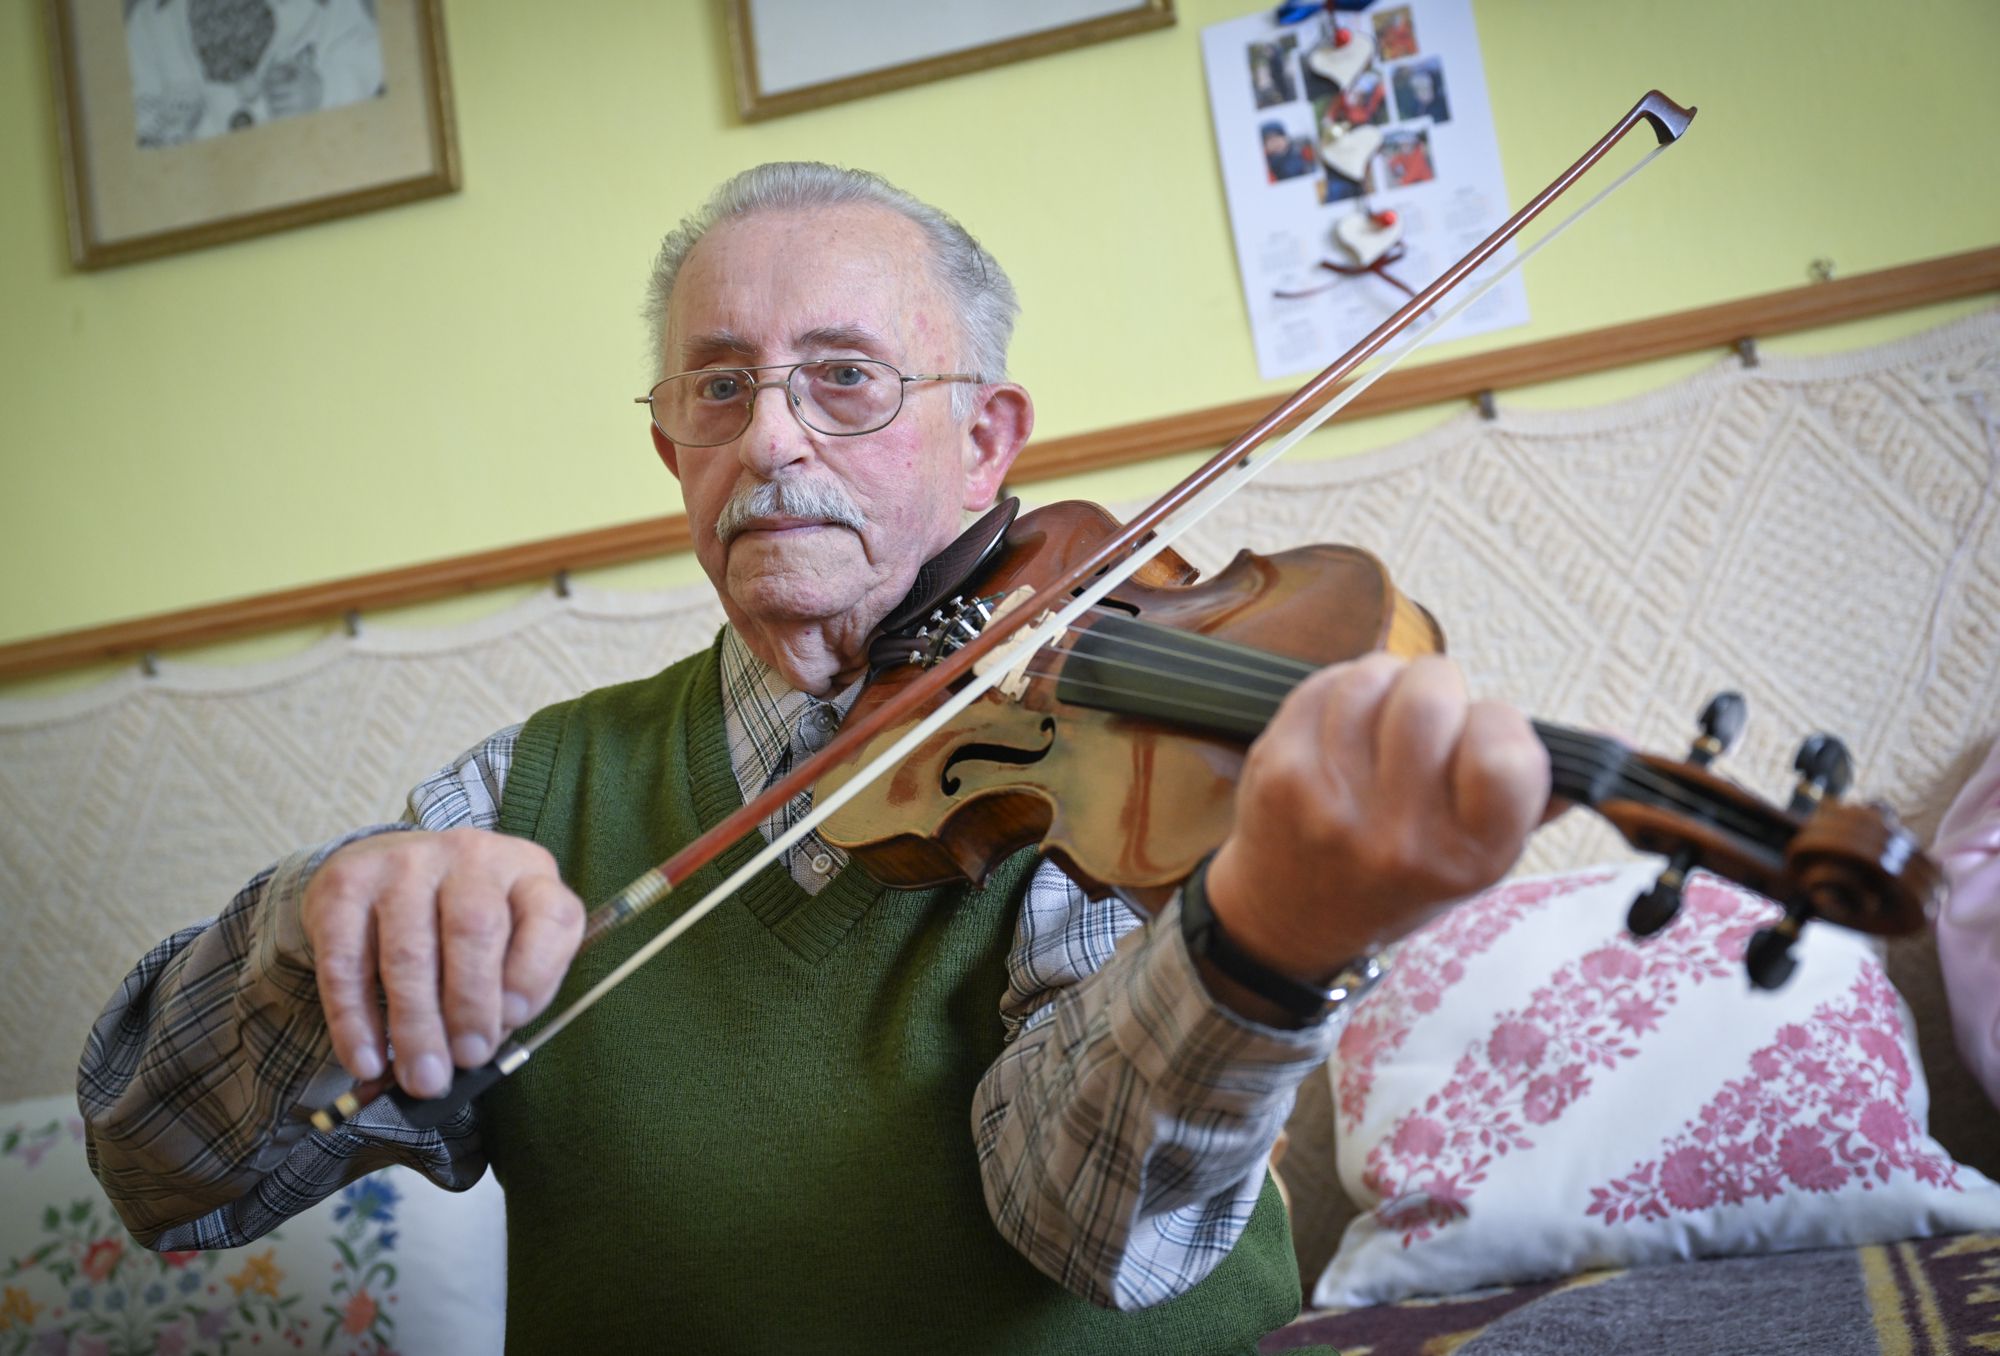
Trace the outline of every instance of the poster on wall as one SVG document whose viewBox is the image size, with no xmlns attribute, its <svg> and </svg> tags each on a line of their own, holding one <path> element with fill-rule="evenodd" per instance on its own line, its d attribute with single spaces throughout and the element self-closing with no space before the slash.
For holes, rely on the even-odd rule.
<svg viewBox="0 0 2000 1356">
<path fill-rule="evenodd" d="M 1363 11 L 1330 13 L 1324 7 L 1288 6 L 1306 17 L 1283 24 L 1270 7 L 1203 31 L 1203 51 L 1218 151 L 1260 375 L 1270 379 L 1314 370 L 1332 362 L 1510 215 L 1469 0 L 1379 0 Z M 1457 338 L 1527 323 L 1526 292 L 1518 275 L 1505 281 L 1449 325 L 1439 337 Z"/>
</svg>

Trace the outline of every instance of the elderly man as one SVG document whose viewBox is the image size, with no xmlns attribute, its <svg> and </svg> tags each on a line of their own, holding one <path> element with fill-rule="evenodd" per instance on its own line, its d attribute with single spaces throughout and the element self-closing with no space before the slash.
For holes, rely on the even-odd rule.
<svg viewBox="0 0 2000 1356">
<path fill-rule="evenodd" d="M 1297 1310 L 1296 1270 L 1265 1162 L 1300 1079 L 1324 1057 L 1338 1027 L 1322 985 L 1508 867 L 1548 796 L 1546 760 L 1519 714 L 1468 700 L 1450 664 L 1372 659 L 1317 674 L 1295 693 L 1254 748 L 1238 791 L 1236 829 L 1198 882 L 1148 926 L 1021 853 L 981 889 L 886 891 L 815 838 L 701 924 L 440 1133 L 412 1131 L 385 1102 L 331 1135 L 306 1131 L 295 1116 L 341 1075 L 394 1074 L 409 1093 L 433 1097 L 566 990 L 592 982 L 638 943 L 618 936 L 576 958 L 582 903 L 610 893 L 820 746 L 857 692 L 869 635 L 970 511 L 987 506 L 1033 425 L 1029 396 L 1003 377 L 1015 303 L 1004 273 L 955 222 L 871 176 L 815 165 L 768 165 L 738 176 L 664 242 L 651 291 L 663 378 L 650 394 L 655 449 L 681 485 L 702 562 L 729 616 L 717 645 L 654 676 L 553 707 L 490 739 L 413 791 L 408 818 L 288 858 L 250 884 L 214 925 L 172 937 L 143 962 L 95 1029 L 80 1084 L 99 1172 L 137 1235 L 160 1248 L 239 1244 L 366 1169 L 400 1160 L 453 1187 L 493 1166 L 509 1195 L 510 1345 L 517 1349 L 1241 1353 Z"/>
</svg>

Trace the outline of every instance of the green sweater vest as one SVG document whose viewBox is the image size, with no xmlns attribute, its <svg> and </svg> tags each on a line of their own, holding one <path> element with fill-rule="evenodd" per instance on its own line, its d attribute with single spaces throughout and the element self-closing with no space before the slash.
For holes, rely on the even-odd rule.
<svg viewBox="0 0 2000 1356">
<path fill-rule="evenodd" d="M 1286 1222 L 1271 1183 L 1231 1257 L 1187 1296 L 1135 1314 L 1097 1309 L 1036 1272 L 997 1232 L 984 1205 L 969 1118 L 976 1082 L 1001 1051 L 1004 963 L 1034 858 L 1026 852 L 1005 863 L 983 890 L 887 891 L 853 867 L 811 897 L 775 866 L 651 961 L 482 1102 L 484 1141 L 508 1199 L 510 1352 L 1037 1353 L 1252 1353 L 1257 1337 L 1296 1314 L 1300 1295 Z M 524 728 L 503 797 L 501 828 L 549 847 L 583 899 L 601 900 L 742 803 L 724 743 L 716 652 L 709 650 L 648 678 L 542 710 Z M 576 962 L 558 1004 L 600 977 L 676 913 L 671 900 Z M 754 850 L 741 843 L 680 892 L 691 902 Z"/>
</svg>

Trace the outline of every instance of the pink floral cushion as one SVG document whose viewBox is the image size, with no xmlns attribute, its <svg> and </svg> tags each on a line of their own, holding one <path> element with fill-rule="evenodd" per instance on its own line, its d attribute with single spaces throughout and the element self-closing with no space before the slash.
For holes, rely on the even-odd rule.
<svg viewBox="0 0 2000 1356">
<path fill-rule="evenodd" d="M 363 1178 L 244 1249 L 153 1253 L 133 1243 L 88 1171 L 74 1101 L 62 1096 L 0 1105 L 0 1356 L 110 1356 L 114 1353 L 202 1356 L 207 1353 L 429 1353 L 489 1356 L 504 1345 L 504 1204 L 491 1179 L 458 1196 L 443 1192 L 407 1170 L 392 1167 Z"/>
<path fill-rule="evenodd" d="M 1639 942 L 1623 932 L 1625 910 L 1658 868 L 1638 863 L 1513 882 L 1471 901 L 1398 947 L 1387 979 L 1356 1011 L 1328 1068 L 1335 1092 L 1339 1175 L 1361 1211 L 1313 1292 L 1316 1305 L 1354 1305 L 1702 1255 L 1757 1253 L 2000 1227 L 2000 1188 L 1954 1161 L 1925 1134 L 1927 1092 L 1905 1011 L 1868 941 L 1824 926 L 1807 930 L 1793 980 L 1775 995 L 1750 989 L 1740 963 L 1750 934 L 1779 913 L 1767 899 L 1699 873 L 1691 879 L 1680 918 L 1661 935 Z"/>
</svg>

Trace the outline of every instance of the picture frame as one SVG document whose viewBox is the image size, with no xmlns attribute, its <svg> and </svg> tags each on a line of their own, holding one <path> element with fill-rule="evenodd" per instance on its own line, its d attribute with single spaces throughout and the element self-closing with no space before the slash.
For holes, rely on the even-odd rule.
<svg viewBox="0 0 2000 1356">
<path fill-rule="evenodd" d="M 818 0 L 725 0 L 740 117 L 758 121 L 1173 25 L 1173 0 L 1012 0 L 1006 5 L 937 4 L 934 0 L 845 0 L 837 6 Z"/>
<path fill-rule="evenodd" d="M 210 246 L 453 192 L 460 176 L 440 0 L 277 0 L 244 18 L 240 6 L 225 23 L 209 10 L 197 28 L 188 0 L 122 0 L 86 0 L 44 0 L 71 259 L 77 269 L 96 269 Z"/>
</svg>

